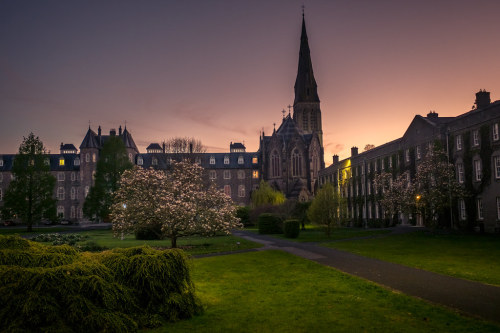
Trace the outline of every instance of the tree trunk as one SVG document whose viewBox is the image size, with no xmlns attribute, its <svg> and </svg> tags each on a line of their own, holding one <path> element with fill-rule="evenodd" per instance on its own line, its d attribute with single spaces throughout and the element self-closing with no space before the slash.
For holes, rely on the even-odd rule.
<svg viewBox="0 0 500 333">
<path fill-rule="evenodd" d="M 171 248 L 176 248 L 177 246 L 177 242 L 176 244 L 177 237 L 173 236 L 175 237 L 171 237 Z"/>
</svg>

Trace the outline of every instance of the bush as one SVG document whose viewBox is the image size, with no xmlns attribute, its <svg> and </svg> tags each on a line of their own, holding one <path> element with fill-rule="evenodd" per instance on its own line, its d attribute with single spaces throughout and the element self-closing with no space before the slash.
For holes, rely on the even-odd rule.
<svg viewBox="0 0 500 333">
<path fill-rule="evenodd" d="M 236 217 L 240 218 L 240 222 L 245 226 L 255 225 L 255 223 L 252 223 L 250 219 L 250 208 L 246 206 L 241 206 L 243 207 L 238 207 L 236 213 Z"/>
<path fill-rule="evenodd" d="M 139 228 L 135 230 L 135 238 L 138 240 L 158 240 L 162 239 L 161 225 L 155 225 L 153 226 L 143 226 L 137 227 Z"/>
<path fill-rule="evenodd" d="M 291 219 L 289 220 L 285 220 L 283 224 L 283 228 L 285 237 L 290 238 L 297 238 L 299 234 L 300 228 L 300 221 L 295 219 Z"/>
<path fill-rule="evenodd" d="M 258 220 L 258 224 L 259 234 L 278 234 L 283 232 L 282 229 L 282 221 L 277 215 L 268 213 L 264 213 L 259 216 Z"/>
<path fill-rule="evenodd" d="M 0 236 L 0 318 L 0 331 L 100 332 L 123 332 L 136 331 L 138 327 L 156 326 L 163 320 L 175 320 L 190 317 L 201 309 L 191 281 L 186 256 L 179 250 L 154 250 L 148 247 L 139 247 L 127 249 L 118 249 L 96 254 L 87 252 L 83 253 L 67 245 L 57 246 L 47 246 L 23 239 L 18 236 Z"/>
<path fill-rule="evenodd" d="M 77 248 L 82 251 L 94 252 L 98 252 L 103 251 L 109 249 L 105 246 L 102 246 L 97 243 L 98 242 L 92 241 L 88 241 L 79 246 L 77 244 Z"/>
</svg>

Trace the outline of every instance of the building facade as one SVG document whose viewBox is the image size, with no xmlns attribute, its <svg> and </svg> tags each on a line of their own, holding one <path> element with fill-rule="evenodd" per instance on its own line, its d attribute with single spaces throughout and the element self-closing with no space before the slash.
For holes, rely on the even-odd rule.
<svg viewBox="0 0 500 333">
<path fill-rule="evenodd" d="M 439 117 L 438 113 L 432 111 L 425 117 L 416 115 L 403 136 L 403 137 L 361 153 L 354 146 L 351 150 L 351 157 L 341 160 L 334 154 L 332 165 L 320 171 L 320 184 L 331 182 L 347 201 L 346 218 L 351 224 L 366 225 L 375 224 L 384 218 L 379 200 L 382 194 L 373 185 L 373 176 L 384 171 L 392 173 L 394 179 L 401 174 L 406 174 L 410 182 L 414 179 L 417 167 L 427 152 L 437 143 L 443 147 L 455 169 L 456 181 L 463 186 L 468 195 L 453 201 L 452 214 L 449 225 L 467 227 L 474 226 L 489 232 L 500 232 L 500 139 L 499 134 L 500 112 L 500 101 L 491 103 L 489 92 L 481 90 L 476 95 L 475 107 L 470 111 L 455 117 Z M 415 225 L 423 222 L 415 216 L 400 213 L 398 217 L 399 223 L 408 223 L 412 218 Z"/>
</svg>

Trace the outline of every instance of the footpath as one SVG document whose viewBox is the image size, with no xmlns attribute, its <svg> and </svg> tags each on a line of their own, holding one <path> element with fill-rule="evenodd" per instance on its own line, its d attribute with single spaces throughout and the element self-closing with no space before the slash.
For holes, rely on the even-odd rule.
<svg viewBox="0 0 500 333">
<path fill-rule="evenodd" d="M 265 245 L 253 251 L 259 251 L 273 249 L 281 250 L 295 255 L 339 270 L 352 275 L 360 277 L 397 291 L 457 310 L 473 316 L 500 323 L 500 287 L 475 282 L 452 277 L 366 257 L 339 250 L 323 247 L 313 243 L 301 243 L 254 233 L 247 231 L 239 230 L 233 232 L 233 235 Z"/>
</svg>

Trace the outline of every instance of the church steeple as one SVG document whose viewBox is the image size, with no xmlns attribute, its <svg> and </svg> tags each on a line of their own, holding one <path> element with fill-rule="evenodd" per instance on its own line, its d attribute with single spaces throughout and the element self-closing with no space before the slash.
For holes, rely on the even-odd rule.
<svg viewBox="0 0 500 333">
<path fill-rule="evenodd" d="M 317 85 L 314 76 L 307 34 L 306 30 L 304 14 L 303 14 L 301 38 L 299 56 L 298 70 L 294 88 L 295 92 L 295 97 L 294 104 L 302 102 L 319 102 L 319 98 L 317 92 Z"/>
</svg>

